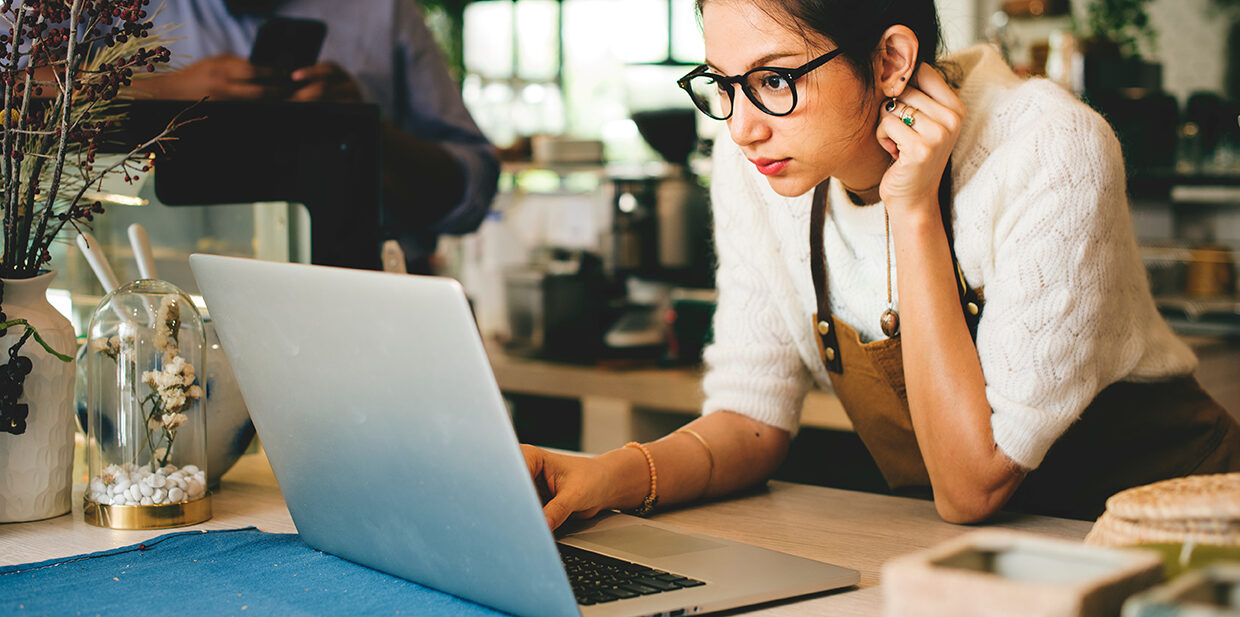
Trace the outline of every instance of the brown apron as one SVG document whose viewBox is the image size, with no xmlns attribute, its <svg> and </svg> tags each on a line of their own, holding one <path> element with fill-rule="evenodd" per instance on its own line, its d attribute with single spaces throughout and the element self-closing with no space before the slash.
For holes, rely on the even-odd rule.
<svg viewBox="0 0 1240 617">
<path fill-rule="evenodd" d="M 1152 383 L 1117 382 L 1102 390 L 1070 428 L 1053 445 L 1039 467 L 1029 473 L 1004 509 L 1084 519 L 1096 518 L 1104 511 L 1106 497 L 1126 488 L 1168 478 L 1193 474 L 1240 471 L 1240 425 L 1189 376 Z M 821 357 L 833 387 L 853 425 L 893 492 L 929 496 L 930 481 L 912 425 L 905 385 L 900 337 L 862 343 L 855 329 L 830 314 L 823 239 L 826 205 L 825 183 L 814 191 L 810 236 L 811 262 L 818 307 L 813 323 Z M 962 311 L 973 337 L 984 306 L 982 296 L 966 283 L 952 248 L 952 262 L 957 274 Z M 944 199 L 941 212 L 949 246 L 953 246 L 948 202 Z"/>
</svg>

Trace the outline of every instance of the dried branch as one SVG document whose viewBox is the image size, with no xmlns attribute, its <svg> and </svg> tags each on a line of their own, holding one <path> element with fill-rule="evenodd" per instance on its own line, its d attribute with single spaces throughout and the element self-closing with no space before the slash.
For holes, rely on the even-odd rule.
<svg viewBox="0 0 1240 617">
<path fill-rule="evenodd" d="M 16 224 L 14 210 L 11 206 L 11 197 L 15 192 L 14 180 L 20 175 L 20 169 L 13 169 L 19 163 L 14 154 L 16 144 L 9 131 L 12 125 L 12 102 L 14 86 L 11 73 L 7 71 L 3 74 L 5 93 L 4 97 L 3 122 L 4 131 L 3 142 L 3 151 L 0 155 L 4 163 L 5 238 L 6 240 L 3 252 L 3 264 L 14 264 L 14 242 L 8 240 L 15 239 L 14 228 Z M 19 6 L 14 30 L 12 47 L 13 53 L 20 49 L 26 11 L 24 2 Z M 18 60 L 10 55 L 10 62 L 14 67 Z"/>
<path fill-rule="evenodd" d="M 66 57 L 69 62 L 65 69 L 65 85 L 61 94 L 61 114 L 59 123 L 62 137 L 59 141 L 55 168 L 38 229 L 34 237 L 40 240 L 46 230 L 57 195 L 67 153 L 68 139 L 70 123 L 69 116 L 73 101 L 75 64 L 77 45 L 77 36 L 78 20 L 84 0 L 73 0 L 70 11 L 68 48 Z M 29 244 L 28 227 L 27 234 L 22 240 L 23 247 Z M 19 254 L 18 263 L 24 263 L 23 256 Z"/>
<path fill-rule="evenodd" d="M 109 173 L 122 166 L 141 153 L 166 141 L 173 140 L 171 134 L 180 127 L 203 119 L 203 117 L 184 119 L 184 116 L 205 99 L 202 99 L 178 113 L 159 134 L 147 141 L 135 147 L 117 161 L 101 172 L 94 178 L 90 178 L 89 174 L 84 174 L 83 185 L 70 202 L 75 204 L 81 200 L 85 193 L 96 181 L 101 180 Z M 48 236 L 55 237 L 71 217 L 66 217 Z"/>
</svg>

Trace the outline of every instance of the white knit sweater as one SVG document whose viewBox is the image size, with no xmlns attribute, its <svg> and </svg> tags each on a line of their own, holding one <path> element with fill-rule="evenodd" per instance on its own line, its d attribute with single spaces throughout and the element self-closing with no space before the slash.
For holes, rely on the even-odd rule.
<svg viewBox="0 0 1240 617">
<path fill-rule="evenodd" d="M 969 285 L 983 288 L 986 303 L 976 339 L 997 446 L 1018 464 L 1036 468 L 1052 444 L 1107 385 L 1119 381 L 1152 381 L 1193 372 L 1197 359 L 1157 313 L 1137 247 L 1128 209 L 1122 156 L 1118 142 L 1104 119 L 1051 81 L 1018 79 L 992 49 L 980 45 L 949 57 L 964 71 L 960 95 L 968 112 L 953 155 L 953 225 L 957 255 Z M 714 322 L 715 342 L 705 350 L 704 414 L 727 409 L 795 433 L 804 397 L 813 383 L 831 388 L 817 352 L 810 321 L 816 304 L 810 271 L 808 236 L 811 193 L 793 198 L 779 197 L 722 130 L 713 159 L 712 192 L 717 251 L 719 303 Z M 882 337 L 878 320 L 886 305 L 885 235 L 881 206 L 855 207 L 832 181 L 824 236 L 832 311 L 869 341 Z"/>
</svg>

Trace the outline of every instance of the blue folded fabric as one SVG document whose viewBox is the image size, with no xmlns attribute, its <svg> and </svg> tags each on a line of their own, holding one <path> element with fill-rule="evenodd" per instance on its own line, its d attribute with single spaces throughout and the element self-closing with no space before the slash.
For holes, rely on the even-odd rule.
<svg viewBox="0 0 1240 617">
<path fill-rule="evenodd" d="M 0 615 L 125 615 L 228 616 L 245 617 L 263 615 L 295 616 L 358 615 L 496 616 L 502 613 L 313 549 L 294 534 L 271 534 L 252 528 L 171 533 L 132 546 L 29 564 L 0 567 Z"/>
</svg>

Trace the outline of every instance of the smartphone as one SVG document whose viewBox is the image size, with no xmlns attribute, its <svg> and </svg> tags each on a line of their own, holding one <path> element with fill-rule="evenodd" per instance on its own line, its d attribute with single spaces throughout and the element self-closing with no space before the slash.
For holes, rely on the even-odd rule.
<svg viewBox="0 0 1240 617">
<path fill-rule="evenodd" d="M 260 27 L 251 51 L 250 62 L 255 65 L 272 69 L 279 80 L 288 80 L 289 75 L 295 70 L 316 64 L 326 32 L 326 24 L 320 20 L 273 17 L 267 21 Z"/>
</svg>

